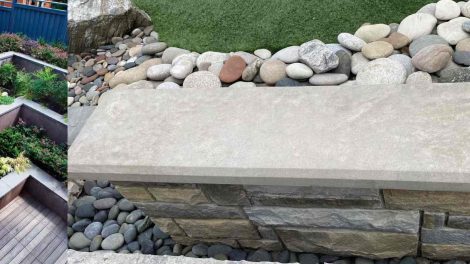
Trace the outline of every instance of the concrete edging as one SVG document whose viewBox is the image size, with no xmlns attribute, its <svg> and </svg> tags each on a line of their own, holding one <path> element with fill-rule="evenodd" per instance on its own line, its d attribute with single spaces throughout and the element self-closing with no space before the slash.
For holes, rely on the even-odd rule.
<svg viewBox="0 0 470 264">
<path fill-rule="evenodd" d="M 68 264 L 246 264 L 255 263 L 255 262 L 243 261 L 221 261 L 209 258 L 202 259 L 176 256 L 162 256 L 154 255 L 132 254 L 121 254 L 102 251 L 94 252 L 90 253 L 86 252 L 80 252 L 72 250 L 67 251 L 68 259 L 67 257 Z M 257 262 L 259 264 L 274 264 L 274 262 Z"/>
<path fill-rule="evenodd" d="M 321 186 L 332 187 L 445 191 L 470 191 L 470 160 L 464 156 L 470 149 L 470 133 L 466 124 L 470 123 L 470 110 L 464 106 L 470 97 L 470 87 L 464 83 L 450 84 L 434 84 L 430 86 L 408 85 L 338 87 L 320 87 L 217 89 L 146 90 L 118 91 L 108 94 L 90 117 L 69 151 L 69 178 L 90 180 L 107 179 L 112 181 L 257 185 Z"/>
</svg>

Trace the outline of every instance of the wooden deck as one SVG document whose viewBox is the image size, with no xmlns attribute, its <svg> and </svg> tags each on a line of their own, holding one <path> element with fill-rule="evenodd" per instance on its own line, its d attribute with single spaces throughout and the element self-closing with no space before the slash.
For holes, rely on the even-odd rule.
<svg viewBox="0 0 470 264">
<path fill-rule="evenodd" d="M 31 263 L 36 264 L 65 264 L 67 258 L 66 254 L 67 244 L 66 225 L 63 219 L 43 205 L 35 201 L 34 197 L 24 192 L 5 207 L 0 210 L 0 264 L 27 264 Z"/>
</svg>

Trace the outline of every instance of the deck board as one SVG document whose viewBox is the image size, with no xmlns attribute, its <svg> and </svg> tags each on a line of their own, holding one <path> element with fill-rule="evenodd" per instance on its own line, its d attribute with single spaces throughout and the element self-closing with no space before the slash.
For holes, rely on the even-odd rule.
<svg viewBox="0 0 470 264">
<path fill-rule="evenodd" d="M 27 193 L 22 193 L 0 211 L 0 264 L 6 263 L 13 264 L 64 264 L 66 260 L 67 239 L 65 223 L 58 215 L 43 205 L 39 203 L 31 196 Z"/>
</svg>

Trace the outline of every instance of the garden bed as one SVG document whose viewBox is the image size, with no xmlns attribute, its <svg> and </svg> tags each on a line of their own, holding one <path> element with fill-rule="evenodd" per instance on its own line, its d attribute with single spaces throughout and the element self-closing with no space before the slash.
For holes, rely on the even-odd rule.
<svg viewBox="0 0 470 264">
<path fill-rule="evenodd" d="M 3 104 L 7 104 L 12 103 L 12 98 L 21 96 L 40 103 L 61 114 L 66 114 L 66 95 L 67 91 L 65 79 L 65 70 L 50 64 L 20 53 L 12 52 L 0 53 L 0 88 L 1 92 L 6 92 L 9 96 L 1 96 Z"/>
<path fill-rule="evenodd" d="M 0 140 L 2 143 L 0 146 L 0 156 L 8 156 L 15 159 L 20 153 L 24 152 L 25 156 L 35 163 L 40 166 L 58 180 L 63 181 L 66 179 L 67 171 L 67 152 L 66 148 L 67 136 L 67 124 L 62 116 L 33 102 L 26 100 L 17 99 L 12 105 L 4 106 L 0 106 Z"/>
</svg>

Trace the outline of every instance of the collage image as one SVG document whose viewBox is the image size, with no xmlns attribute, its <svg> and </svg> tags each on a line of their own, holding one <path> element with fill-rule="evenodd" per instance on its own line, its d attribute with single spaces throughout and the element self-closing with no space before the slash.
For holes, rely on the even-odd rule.
<svg viewBox="0 0 470 264">
<path fill-rule="evenodd" d="M 239 264 L 262 263 L 339 264 L 470 264 L 470 0 L 443 0 L 121 0 L 0 0 L 0 264 Z"/>
</svg>

